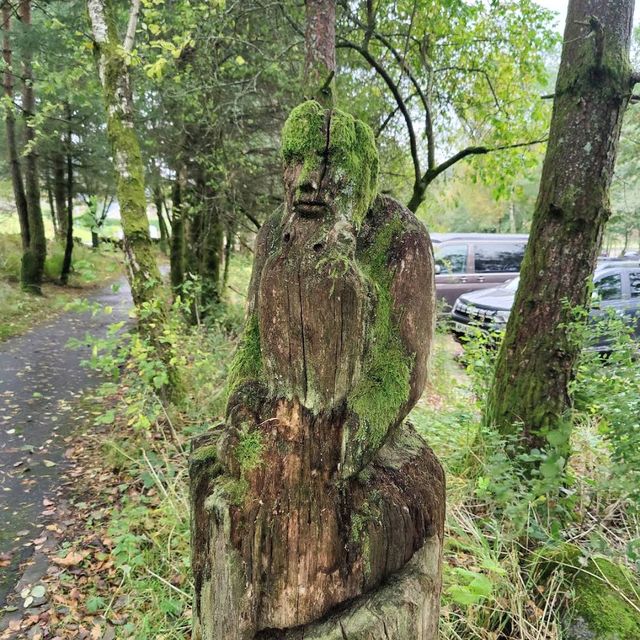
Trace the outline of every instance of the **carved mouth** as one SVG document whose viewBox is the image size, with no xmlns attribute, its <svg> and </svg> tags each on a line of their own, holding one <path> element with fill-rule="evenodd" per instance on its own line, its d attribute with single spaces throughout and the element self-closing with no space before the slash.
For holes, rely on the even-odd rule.
<svg viewBox="0 0 640 640">
<path fill-rule="evenodd" d="M 296 213 L 304 217 L 318 217 L 324 214 L 327 207 L 326 203 L 322 201 L 316 200 L 310 201 L 312 200 L 307 201 L 297 200 L 293 204 Z"/>
</svg>

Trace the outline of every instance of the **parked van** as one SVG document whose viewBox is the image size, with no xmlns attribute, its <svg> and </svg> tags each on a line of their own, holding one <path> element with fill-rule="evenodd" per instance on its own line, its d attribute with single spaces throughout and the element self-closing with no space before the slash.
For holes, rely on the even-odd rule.
<svg viewBox="0 0 640 640">
<path fill-rule="evenodd" d="M 436 293 L 438 301 L 444 300 L 447 307 L 451 307 L 459 296 L 467 292 L 479 289 L 494 287 L 516 276 L 519 272 L 528 238 L 528 235 L 473 233 L 432 233 L 431 237 L 434 249 Z"/>
</svg>

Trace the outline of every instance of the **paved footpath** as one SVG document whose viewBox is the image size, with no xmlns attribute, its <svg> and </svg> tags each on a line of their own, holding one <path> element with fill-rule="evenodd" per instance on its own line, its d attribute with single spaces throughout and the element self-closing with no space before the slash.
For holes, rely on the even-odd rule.
<svg viewBox="0 0 640 640">
<path fill-rule="evenodd" d="M 65 348 L 70 337 L 81 338 L 88 332 L 93 335 L 104 336 L 109 324 L 127 319 L 131 301 L 129 288 L 123 279 L 116 287 L 107 287 L 88 297 L 93 302 L 112 307 L 112 314 L 99 314 L 66 312 L 47 323 L 41 324 L 22 336 L 0 343 L 0 607 L 16 582 L 19 564 L 31 554 L 33 540 L 42 529 L 42 523 L 50 514 L 47 509 L 55 487 L 64 476 L 65 439 L 91 416 L 91 406 L 86 402 L 77 402 L 83 393 L 100 384 L 100 375 L 80 365 L 90 354 L 89 346 L 76 349 Z"/>
</svg>

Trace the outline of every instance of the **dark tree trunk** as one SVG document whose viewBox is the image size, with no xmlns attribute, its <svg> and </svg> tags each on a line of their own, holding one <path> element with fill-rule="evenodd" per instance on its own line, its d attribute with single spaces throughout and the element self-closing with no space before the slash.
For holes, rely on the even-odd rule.
<svg viewBox="0 0 640 640">
<path fill-rule="evenodd" d="M 224 250 L 224 266 L 222 284 L 223 289 L 226 289 L 228 282 L 231 257 L 235 234 L 234 224 L 229 223 L 226 231 Z"/>
<path fill-rule="evenodd" d="M 67 179 L 65 192 L 67 196 L 66 209 L 66 219 L 65 230 L 66 234 L 65 241 L 65 250 L 60 280 L 63 285 L 67 284 L 72 265 L 73 239 L 73 195 L 74 191 L 73 168 L 71 122 L 72 114 L 71 109 L 69 104 L 67 104 L 67 118 L 69 123 L 67 131 L 67 145 L 66 166 L 67 170 L 66 175 Z"/>
<path fill-rule="evenodd" d="M 160 249 L 166 256 L 169 252 L 169 247 L 170 237 L 164 216 L 163 211 L 164 198 L 160 187 L 156 186 L 154 189 L 154 202 L 156 207 L 156 211 L 158 219 L 158 223 L 160 235 Z"/>
<path fill-rule="evenodd" d="M 30 239 L 28 248 L 23 254 L 21 279 L 23 288 L 28 291 L 39 294 L 41 290 L 46 254 L 46 241 L 41 207 L 37 151 L 35 144 L 35 130 L 32 125 L 35 114 L 35 103 L 30 49 L 25 47 L 22 67 L 23 79 L 22 103 L 25 119 L 25 146 L 27 150 L 25 154 L 25 188 L 29 225 L 29 231 Z M 31 25 L 31 5 L 30 0 L 20 0 L 20 20 L 28 29 Z"/>
<path fill-rule="evenodd" d="M 220 270 L 222 262 L 223 246 L 223 227 L 218 209 L 215 204 L 215 194 L 207 182 L 206 175 L 200 168 L 195 170 L 195 190 L 189 195 L 191 200 L 188 235 L 187 268 L 189 272 L 197 275 L 200 283 L 200 294 L 198 300 L 194 300 L 193 320 L 197 321 L 203 316 L 208 314 L 219 301 L 220 297 Z"/>
<path fill-rule="evenodd" d="M 53 187 L 56 210 L 56 214 L 58 221 L 58 227 L 60 235 L 60 239 L 65 240 L 67 233 L 67 209 L 66 202 L 67 198 L 66 194 L 65 159 L 64 154 L 56 151 L 53 155 Z"/>
<path fill-rule="evenodd" d="M 47 197 L 49 206 L 51 219 L 55 237 L 59 239 L 60 238 L 57 219 L 56 214 L 54 203 L 53 194 L 51 183 L 51 179 L 49 171 L 47 171 L 46 184 Z"/>
<path fill-rule="evenodd" d="M 629 54 L 633 7 L 633 0 L 570 0 L 548 144 L 529 241 L 521 272 L 521 280 L 500 351 L 486 412 L 486 420 L 507 434 L 517 434 L 524 448 L 545 447 L 547 433 L 560 428 L 570 401 L 569 388 L 580 347 L 571 337 L 566 325 L 573 321 L 572 309 L 587 303 L 588 283 L 595 266 L 604 226 L 609 214 L 609 191 L 622 119 L 632 88 Z"/>
<path fill-rule="evenodd" d="M 186 173 L 184 168 L 181 169 L 176 177 L 172 193 L 171 241 L 170 262 L 170 274 L 171 284 L 174 291 L 179 292 L 184 282 L 185 272 L 185 214 L 183 202 L 183 196 L 184 184 L 186 181 Z"/>
<path fill-rule="evenodd" d="M 30 244 L 30 235 L 27 200 L 25 192 L 19 153 L 17 144 L 15 118 L 13 110 L 9 105 L 13 104 L 13 81 L 12 52 L 10 35 L 11 21 L 11 5 L 5 1 L 2 6 L 3 32 L 3 57 L 5 68 L 3 80 L 5 96 L 8 100 L 9 106 L 6 110 L 5 121 L 8 152 L 14 196 L 20 227 L 23 253 L 27 251 Z"/>
<path fill-rule="evenodd" d="M 434 640 L 437 636 L 445 500 L 443 472 L 436 458 L 411 425 L 403 420 L 423 391 L 435 317 L 432 245 L 424 228 L 406 208 L 389 198 L 375 197 L 377 159 L 371 130 L 342 112 L 321 110 L 313 101 L 295 109 L 282 142 L 306 151 L 285 157 L 286 211 L 262 225 L 257 242 L 244 337 L 230 368 L 226 422 L 193 443 L 191 462 L 192 564 L 195 582 L 193 640 L 364 640 Z M 339 162 L 357 156 L 358 178 Z M 313 134 L 298 144 L 292 129 Z"/>
<path fill-rule="evenodd" d="M 336 7 L 336 0 L 305 0 L 306 18 L 305 43 L 306 43 L 304 76 L 305 96 L 316 100 L 327 108 L 332 107 L 334 100 L 335 84 L 334 77 L 336 69 L 335 27 Z"/>
</svg>

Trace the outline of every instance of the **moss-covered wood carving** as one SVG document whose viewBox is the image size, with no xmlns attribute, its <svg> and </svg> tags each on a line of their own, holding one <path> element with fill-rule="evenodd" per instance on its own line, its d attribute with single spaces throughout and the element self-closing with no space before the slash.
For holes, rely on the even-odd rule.
<svg viewBox="0 0 640 640">
<path fill-rule="evenodd" d="M 405 418 L 424 388 L 435 315 L 432 250 L 426 230 L 404 206 L 376 193 L 378 159 L 369 127 L 338 110 L 325 111 L 317 102 L 305 102 L 292 112 L 283 130 L 286 206 L 283 214 L 266 222 L 258 237 L 245 333 L 230 369 L 226 422 L 193 443 L 191 466 L 193 568 L 195 581 L 194 640 L 253 640 L 270 638 L 427 639 L 436 638 L 445 498 L 443 470 L 432 452 Z"/>
</svg>

